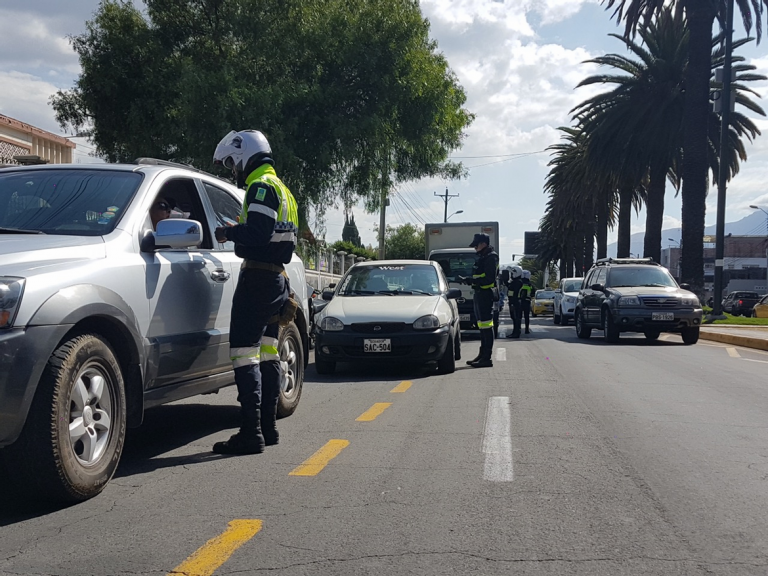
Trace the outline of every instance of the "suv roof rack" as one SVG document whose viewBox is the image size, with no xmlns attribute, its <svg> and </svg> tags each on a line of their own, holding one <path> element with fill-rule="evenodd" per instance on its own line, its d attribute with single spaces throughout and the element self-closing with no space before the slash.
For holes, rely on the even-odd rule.
<svg viewBox="0 0 768 576">
<path fill-rule="evenodd" d="M 139 157 L 134 160 L 134 164 L 141 165 L 149 165 L 164 166 L 184 169 L 207 175 L 225 181 L 227 180 L 203 170 L 196 168 L 192 165 L 159 159 L 148 157 Z"/>
<path fill-rule="evenodd" d="M 641 258 L 614 258 L 603 258 L 596 261 L 597 266 L 603 265 L 614 264 L 642 264 L 655 265 L 660 266 L 651 257 Z"/>
</svg>

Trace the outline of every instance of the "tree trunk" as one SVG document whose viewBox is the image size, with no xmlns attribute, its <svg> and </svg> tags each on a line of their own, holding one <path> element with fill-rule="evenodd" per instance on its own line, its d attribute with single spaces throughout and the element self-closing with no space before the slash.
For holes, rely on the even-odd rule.
<svg viewBox="0 0 768 576">
<path fill-rule="evenodd" d="M 644 256 L 653 258 L 654 262 L 661 262 L 661 249 L 664 208 L 664 200 L 666 182 L 667 168 L 663 163 L 656 163 L 651 167 L 650 176 L 650 183 L 647 191 L 646 206 L 646 225 L 644 241 Z"/>
<path fill-rule="evenodd" d="M 584 262 L 585 272 L 593 266 L 594 262 L 594 250 L 595 234 L 593 228 L 585 235 L 584 242 Z"/>
<path fill-rule="evenodd" d="M 584 266 L 584 248 L 583 237 L 576 242 L 575 261 L 575 273 L 579 276 L 583 276 Z"/>
<path fill-rule="evenodd" d="M 689 59 L 685 77 L 684 139 L 683 144 L 684 150 L 682 196 L 682 282 L 690 283 L 695 293 L 702 295 L 704 286 L 703 242 L 708 186 L 708 137 L 707 130 L 709 110 L 709 85 L 711 73 L 711 39 L 715 13 L 712 4 L 698 0 L 688 0 L 686 4 L 688 25 L 690 30 Z"/>
<path fill-rule="evenodd" d="M 619 207 L 618 230 L 617 257 L 622 258 L 626 258 L 630 256 L 631 244 L 631 217 L 632 205 L 633 187 L 624 185 L 619 192 Z"/>
<path fill-rule="evenodd" d="M 597 249 L 597 259 L 607 258 L 608 221 L 608 213 L 609 207 L 606 199 L 605 203 L 598 201 L 597 210 L 597 227 L 596 231 Z"/>
</svg>

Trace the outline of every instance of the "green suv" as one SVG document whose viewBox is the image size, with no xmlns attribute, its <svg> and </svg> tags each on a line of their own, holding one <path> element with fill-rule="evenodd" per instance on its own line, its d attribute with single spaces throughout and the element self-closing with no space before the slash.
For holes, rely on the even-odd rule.
<svg viewBox="0 0 768 576">
<path fill-rule="evenodd" d="M 622 332 L 641 332 L 650 340 L 657 340 L 662 332 L 680 333 L 685 344 L 694 344 L 698 341 L 703 312 L 701 305 L 695 294 L 678 285 L 667 269 L 654 262 L 651 258 L 635 259 L 600 259 L 587 274 L 578 295 L 575 312 L 576 335 L 582 339 L 588 339 L 593 329 L 603 330 L 606 342 L 617 343 Z"/>
</svg>

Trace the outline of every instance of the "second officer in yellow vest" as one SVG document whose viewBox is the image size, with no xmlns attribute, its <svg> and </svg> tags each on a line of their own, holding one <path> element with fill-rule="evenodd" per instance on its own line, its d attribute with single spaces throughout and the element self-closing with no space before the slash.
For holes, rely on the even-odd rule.
<svg viewBox="0 0 768 576">
<path fill-rule="evenodd" d="M 230 241 L 235 243 L 235 253 L 244 260 L 233 299 L 230 332 L 230 350 L 241 409 L 242 422 L 240 430 L 227 441 L 215 443 L 212 451 L 222 454 L 251 454 L 263 452 L 265 445 L 277 445 L 279 437 L 276 427 L 276 415 L 282 375 L 278 347 L 279 325 L 276 319 L 289 299 L 290 289 L 284 265 L 290 262 L 297 242 L 298 220 L 297 205 L 290 191 L 276 175 L 270 146 L 265 136 L 260 131 L 247 130 L 238 132 L 232 131 L 219 143 L 214 154 L 214 162 L 231 170 L 239 187 L 247 187 L 239 225 L 216 228 L 216 239 L 220 242 Z"/>
</svg>

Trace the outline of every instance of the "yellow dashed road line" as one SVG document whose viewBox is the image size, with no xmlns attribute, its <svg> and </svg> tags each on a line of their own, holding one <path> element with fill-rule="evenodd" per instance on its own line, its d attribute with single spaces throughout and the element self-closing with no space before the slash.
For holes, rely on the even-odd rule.
<svg viewBox="0 0 768 576">
<path fill-rule="evenodd" d="M 222 565 L 226 562 L 237 549 L 248 541 L 262 529 L 262 520 L 247 520 L 241 519 L 231 521 L 227 530 L 220 535 L 210 540 L 181 564 L 172 570 L 169 575 L 183 574 L 187 576 L 210 576 Z"/>
<path fill-rule="evenodd" d="M 302 464 L 289 473 L 290 476 L 314 476 L 321 472 L 325 466 L 345 448 L 350 444 L 348 440 L 334 439 L 329 441 Z"/>
<path fill-rule="evenodd" d="M 372 421 L 386 410 L 393 403 L 375 403 L 373 406 L 357 418 L 356 417 L 356 421 L 361 422 L 367 422 Z"/>
<path fill-rule="evenodd" d="M 397 386 L 390 391 L 392 393 L 402 393 L 406 391 L 412 386 L 412 382 L 407 380 L 402 382 Z"/>
<path fill-rule="evenodd" d="M 733 358 L 741 358 L 741 357 L 737 349 L 733 347 L 727 347 L 726 350 L 729 356 Z"/>
</svg>

